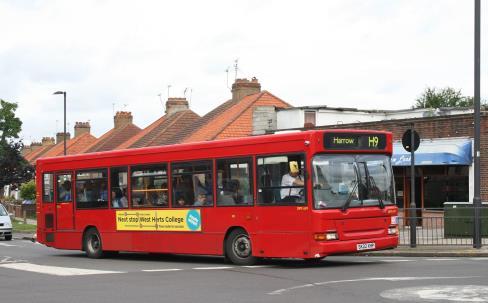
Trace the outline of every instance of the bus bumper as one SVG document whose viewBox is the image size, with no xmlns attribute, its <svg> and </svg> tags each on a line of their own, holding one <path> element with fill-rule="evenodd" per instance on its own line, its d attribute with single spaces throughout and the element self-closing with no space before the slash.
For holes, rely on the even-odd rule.
<svg viewBox="0 0 488 303">
<path fill-rule="evenodd" d="M 317 241 L 313 244 L 312 244 L 310 257 L 315 258 L 319 258 L 331 255 L 355 253 L 391 249 L 398 247 L 399 240 L 398 236 L 388 236 L 384 237 L 369 239 L 363 239 L 342 241 L 338 240 L 332 241 Z"/>
</svg>

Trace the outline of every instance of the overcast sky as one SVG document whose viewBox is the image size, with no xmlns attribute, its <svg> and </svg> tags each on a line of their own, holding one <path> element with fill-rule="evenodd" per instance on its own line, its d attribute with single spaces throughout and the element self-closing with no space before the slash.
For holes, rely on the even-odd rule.
<svg viewBox="0 0 488 303">
<path fill-rule="evenodd" d="M 164 114 L 159 95 L 166 101 L 170 84 L 169 96 L 182 97 L 186 88 L 192 111 L 203 115 L 231 97 L 229 87 L 234 79 L 233 60 L 239 59 L 238 78 L 257 76 L 263 88 L 295 106 L 320 105 L 369 109 L 398 109 L 409 108 L 426 87 L 451 87 L 462 90 L 464 95 L 473 95 L 474 0 L 395 0 L 239 1 L 192 1 L 188 0 L 166 1 L 70 1 L 0 0 L 0 99 L 19 103 L 17 114 L 23 121 L 22 136 L 26 144 L 63 130 L 63 96 L 52 96 L 53 91 L 67 90 L 67 116 L 70 132 L 76 121 L 90 121 L 93 134 L 98 137 L 113 127 L 113 111 L 132 111 L 135 124 L 143 128 Z M 488 99 L 488 34 L 488 1 L 482 1 L 482 98 Z M 230 67 L 228 82 L 226 71 Z"/>
</svg>

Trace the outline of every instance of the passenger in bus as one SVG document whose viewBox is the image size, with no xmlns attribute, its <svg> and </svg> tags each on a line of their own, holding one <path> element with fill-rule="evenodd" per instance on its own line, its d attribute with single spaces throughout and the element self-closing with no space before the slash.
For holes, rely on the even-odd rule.
<svg viewBox="0 0 488 303">
<path fill-rule="evenodd" d="M 107 186 L 106 182 L 102 181 L 100 185 L 101 190 L 100 191 L 100 195 L 98 201 L 108 201 L 108 197 Z"/>
<path fill-rule="evenodd" d="M 212 181 L 211 174 L 207 173 L 208 174 L 197 174 L 193 175 L 193 182 L 195 190 L 200 193 L 202 192 L 208 195 L 212 194 Z M 205 181 L 202 183 L 201 177 Z"/>
<path fill-rule="evenodd" d="M 186 203 L 184 198 L 182 197 L 184 196 L 181 196 L 177 197 L 176 201 L 176 205 L 174 206 L 178 207 L 182 207 L 186 206 Z"/>
<path fill-rule="evenodd" d="M 199 193 L 197 199 L 194 203 L 193 205 L 196 206 L 205 206 L 210 205 L 210 203 L 207 199 L 207 195 L 204 193 Z"/>
<path fill-rule="evenodd" d="M 68 180 L 67 180 L 63 182 L 61 186 L 58 199 L 60 200 L 58 201 L 71 201 L 71 182 Z"/>
<path fill-rule="evenodd" d="M 168 201 L 166 193 L 160 193 L 159 195 L 158 193 L 158 198 L 156 202 L 157 203 L 154 203 L 155 205 L 160 206 L 164 206 L 168 205 Z"/>
<path fill-rule="evenodd" d="M 281 183 L 281 187 L 286 187 L 281 189 L 280 195 L 281 195 L 282 202 L 297 202 L 302 194 L 304 188 L 296 188 L 300 186 L 304 187 L 303 175 L 302 177 L 299 173 L 298 161 L 289 161 L 289 173 L 283 175 Z M 294 188 L 291 186 L 297 186 Z"/>
<path fill-rule="evenodd" d="M 128 206 L 128 202 L 127 198 L 123 195 L 122 190 L 119 188 L 114 188 L 112 191 L 112 207 L 115 208 L 124 208 Z"/>
<path fill-rule="evenodd" d="M 160 190 L 157 193 L 156 201 L 153 201 L 153 204 L 159 206 L 167 206 L 168 204 L 167 185 L 166 183 L 163 183 Z"/>
</svg>

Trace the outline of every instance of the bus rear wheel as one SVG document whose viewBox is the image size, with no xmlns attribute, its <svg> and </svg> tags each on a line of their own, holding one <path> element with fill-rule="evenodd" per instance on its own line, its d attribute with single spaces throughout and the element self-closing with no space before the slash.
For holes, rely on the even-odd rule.
<svg viewBox="0 0 488 303">
<path fill-rule="evenodd" d="M 256 263 L 257 258 L 252 255 L 252 246 L 250 238 L 246 231 L 242 229 L 234 229 L 228 236 L 225 243 L 226 255 L 233 264 L 240 265 L 251 265 Z"/>
<path fill-rule="evenodd" d="M 86 231 L 86 232 L 84 236 L 84 248 L 86 253 L 89 258 L 95 258 L 95 259 L 104 257 L 104 253 L 102 247 L 102 241 L 99 233 L 96 228 L 91 228 Z"/>
</svg>

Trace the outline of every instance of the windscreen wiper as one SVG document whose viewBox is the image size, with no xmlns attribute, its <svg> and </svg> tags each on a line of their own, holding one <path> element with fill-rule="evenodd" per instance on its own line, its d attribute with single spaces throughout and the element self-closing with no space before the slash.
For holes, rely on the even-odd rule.
<svg viewBox="0 0 488 303">
<path fill-rule="evenodd" d="M 374 179 L 373 176 L 369 175 L 370 190 L 373 194 L 373 190 L 374 190 L 374 194 L 377 195 L 378 202 L 381 209 L 384 209 L 385 206 L 382 198 L 381 197 L 381 192 L 379 188 L 378 188 Z"/>
<path fill-rule="evenodd" d="M 349 195 L 348 198 L 342 208 L 342 211 L 345 212 L 348 208 L 350 203 L 351 203 L 353 196 L 354 192 L 358 186 L 358 183 L 360 183 L 356 180 L 352 181 L 355 183 L 354 186 Z"/>
</svg>

